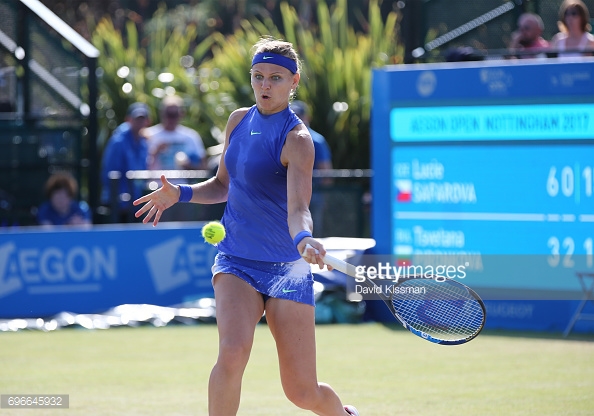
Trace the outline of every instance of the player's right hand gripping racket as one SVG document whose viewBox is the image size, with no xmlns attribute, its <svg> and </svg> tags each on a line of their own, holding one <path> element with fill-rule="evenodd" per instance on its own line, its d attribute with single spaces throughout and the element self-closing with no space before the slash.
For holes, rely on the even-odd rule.
<svg viewBox="0 0 594 416">
<path fill-rule="evenodd" d="M 331 266 L 335 269 L 356 279 L 358 283 L 363 283 L 386 304 L 393 315 L 404 327 L 414 334 L 428 341 L 442 345 L 457 345 L 465 343 L 473 339 L 480 333 L 484 326 L 486 318 L 486 310 L 483 302 L 477 293 L 465 285 L 451 279 L 441 278 L 437 279 L 430 276 L 410 276 L 391 281 L 389 285 L 378 285 L 373 280 L 366 277 L 364 281 L 360 282 L 361 276 L 357 275 L 355 266 L 327 254 L 323 259 L 324 263 Z M 307 244 L 306 249 L 312 247 Z"/>
</svg>

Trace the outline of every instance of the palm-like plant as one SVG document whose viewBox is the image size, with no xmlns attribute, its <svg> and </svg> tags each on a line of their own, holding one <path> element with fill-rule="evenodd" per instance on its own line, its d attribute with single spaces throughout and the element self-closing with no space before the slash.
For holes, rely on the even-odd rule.
<svg viewBox="0 0 594 416">
<path fill-rule="evenodd" d="M 209 81 L 216 81 L 220 88 L 207 100 L 219 109 L 219 113 L 226 116 L 236 107 L 254 103 L 249 82 L 250 48 L 262 35 L 286 39 L 297 47 L 303 63 L 302 81 L 297 93 L 298 98 L 309 103 L 315 116 L 311 126 L 326 137 L 333 151 L 334 165 L 343 168 L 367 168 L 369 164 L 369 128 L 371 97 L 371 78 L 372 68 L 401 61 L 402 50 L 396 39 L 398 16 L 392 12 L 386 20 L 382 20 L 377 0 L 371 0 L 369 8 L 368 33 L 356 33 L 347 23 L 347 0 L 338 0 L 333 9 L 329 9 L 325 1 L 318 1 L 317 13 L 318 29 L 309 30 L 303 28 L 296 10 L 285 2 L 281 4 L 285 34 L 281 34 L 270 20 L 259 20 L 243 21 L 241 27 L 229 36 L 215 35 L 211 58 L 200 66 L 207 71 Z"/>
<path fill-rule="evenodd" d="M 187 101 L 188 115 L 183 123 L 199 131 L 207 146 L 218 143 L 229 114 L 238 107 L 252 105 L 254 101 L 250 83 L 251 48 L 263 35 L 291 41 L 299 51 L 303 65 L 302 80 L 296 97 L 309 103 L 313 111 L 312 127 L 326 137 L 332 149 L 334 165 L 341 168 L 369 168 L 369 128 L 371 101 L 371 74 L 374 67 L 401 62 L 403 51 L 397 40 L 398 15 L 391 12 L 384 21 L 381 16 L 378 0 L 370 0 L 366 33 L 357 32 L 348 24 L 347 0 L 338 0 L 331 9 L 324 0 L 317 0 L 317 26 L 310 29 L 302 26 L 297 11 L 285 1 L 281 5 L 284 33 L 280 31 L 269 17 L 242 20 L 238 28 L 230 36 L 215 32 L 207 36 L 198 32 L 196 24 L 172 25 L 164 10 L 159 10 L 151 22 L 147 38 L 140 42 L 135 24 L 128 21 L 124 36 L 116 30 L 109 19 L 101 20 L 94 31 L 93 43 L 101 52 L 99 63 L 102 73 L 100 85 L 99 114 L 103 140 L 123 119 L 127 106 L 134 101 L 146 101 L 155 111 L 162 96 L 173 93 L 180 95 Z"/>
</svg>

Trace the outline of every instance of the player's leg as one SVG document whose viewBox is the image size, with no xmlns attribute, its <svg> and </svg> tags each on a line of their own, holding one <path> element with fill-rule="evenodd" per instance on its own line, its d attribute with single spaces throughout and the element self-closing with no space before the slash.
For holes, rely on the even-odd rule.
<svg viewBox="0 0 594 416">
<path fill-rule="evenodd" d="M 262 317 L 264 305 L 262 295 L 255 290 L 246 282 L 233 275 L 220 273 L 214 277 L 214 286 L 217 314 L 216 314 L 219 337 L 219 354 L 215 365 L 211 373 L 209 383 L 209 416 L 227 416 L 236 414 L 239 407 L 242 377 L 249 358 L 253 342 L 255 326 Z"/>
<path fill-rule="evenodd" d="M 286 395 L 297 406 L 304 409 L 310 410 L 319 415 L 330 416 L 343 416 L 347 414 L 338 396 L 330 386 L 324 383 L 318 383 L 316 367 L 315 318 L 313 306 L 288 300 L 272 298 L 266 302 L 266 319 L 275 340 L 278 352 L 280 372 L 282 385 Z"/>
</svg>

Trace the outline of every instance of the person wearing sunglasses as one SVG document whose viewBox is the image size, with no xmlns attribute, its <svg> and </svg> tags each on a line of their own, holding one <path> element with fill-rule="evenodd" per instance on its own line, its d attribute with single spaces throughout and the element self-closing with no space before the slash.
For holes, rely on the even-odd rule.
<svg viewBox="0 0 594 416">
<path fill-rule="evenodd" d="M 203 142 L 199 134 L 194 130 L 180 124 L 184 114 L 184 104 L 182 98 L 174 95 L 164 97 L 159 107 L 160 123 L 146 129 L 145 134 L 148 139 L 150 160 L 149 169 L 171 170 L 184 169 L 197 169 L 202 168 L 206 154 Z"/>
<path fill-rule="evenodd" d="M 177 95 L 163 97 L 159 107 L 160 123 L 145 129 L 144 133 L 147 139 L 149 154 L 149 169 L 165 171 L 172 170 L 186 170 L 207 169 L 207 154 L 201 137 L 197 131 L 181 124 L 184 114 L 184 100 Z M 196 221 L 198 214 L 196 209 L 189 204 L 178 204 L 166 213 L 162 221 Z M 171 182 L 175 184 L 188 184 L 188 179 L 172 179 Z"/>
<path fill-rule="evenodd" d="M 590 32 L 592 28 L 590 24 L 590 15 L 587 6 L 580 0 L 565 0 L 561 5 L 559 11 L 559 19 L 558 24 L 560 32 L 554 36 L 551 42 L 551 50 L 558 53 L 558 57 L 573 57 L 590 56 L 594 55 L 594 36 Z"/>
</svg>

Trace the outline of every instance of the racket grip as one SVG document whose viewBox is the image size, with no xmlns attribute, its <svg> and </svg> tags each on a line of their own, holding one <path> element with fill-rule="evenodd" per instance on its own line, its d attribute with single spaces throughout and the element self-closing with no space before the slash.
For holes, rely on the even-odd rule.
<svg viewBox="0 0 594 416">
<path fill-rule="evenodd" d="M 344 261 L 330 255 L 326 254 L 322 259 L 325 264 L 330 266 L 335 269 L 343 273 L 351 276 L 355 276 L 355 267 L 352 265 Z M 307 249 L 313 248 L 311 245 L 307 244 L 302 255 L 303 257 L 306 253 Z"/>
</svg>

